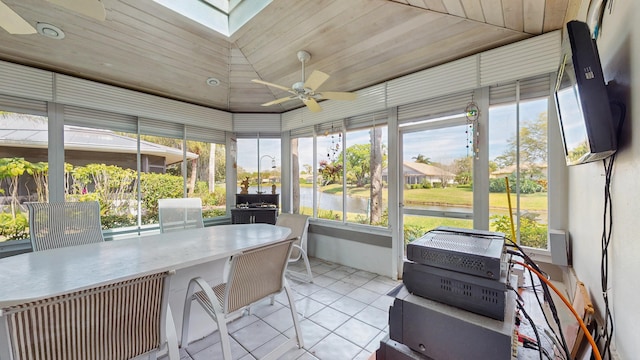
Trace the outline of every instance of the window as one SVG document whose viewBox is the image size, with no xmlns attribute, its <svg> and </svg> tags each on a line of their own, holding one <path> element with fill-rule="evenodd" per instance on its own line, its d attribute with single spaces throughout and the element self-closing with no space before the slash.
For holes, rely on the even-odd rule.
<svg viewBox="0 0 640 360">
<path fill-rule="evenodd" d="M 313 137 L 300 137 L 291 139 L 292 144 L 291 147 L 293 155 L 293 176 L 292 180 L 293 196 L 293 212 L 306 215 L 313 216 L 314 202 L 314 174 L 317 169 L 314 165 L 314 155 L 312 151 L 305 151 L 308 149 L 313 149 Z"/>
<path fill-rule="evenodd" d="M 315 206 L 317 217 L 324 219 L 341 221 L 343 218 L 343 192 L 344 190 L 342 152 L 343 146 L 343 139 L 341 126 L 332 126 L 328 129 L 323 134 L 316 137 L 316 150 L 318 181 L 316 186 L 317 192 L 317 198 Z"/>
<path fill-rule="evenodd" d="M 384 123 L 376 125 L 376 118 L 379 123 L 386 113 L 348 119 L 344 121 L 322 124 L 315 127 L 316 136 L 305 135 L 305 129 L 298 135 L 292 134 L 291 146 L 294 173 L 293 180 L 293 210 L 303 214 L 314 215 L 321 219 L 388 227 L 388 197 L 387 184 L 383 176 L 386 166 L 388 146 L 388 134 L 387 127 Z M 305 150 L 314 148 L 315 140 L 315 154 Z M 312 129 L 307 129 L 306 134 L 310 133 Z"/>
<path fill-rule="evenodd" d="M 137 137 L 135 133 L 122 132 L 78 126 L 64 125 L 65 190 L 65 201 L 99 201 L 101 210 L 101 221 L 104 229 L 132 226 L 138 225 L 137 186 Z M 146 160 L 152 156 L 149 152 L 149 146 L 141 143 L 141 152 Z"/>
<path fill-rule="evenodd" d="M 197 159 L 192 157 L 187 161 L 188 197 L 201 197 L 203 208 L 203 218 L 210 218 L 224 216 L 226 212 L 226 188 L 225 184 L 226 176 L 226 150 L 225 145 L 219 144 L 188 140 L 186 141 L 188 153 L 197 155 Z"/>
<path fill-rule="evenodd" d="M 357 223 L 382 226 L 388 226 L 388 203 L 386 186 L 383 181 L 382 172 L 386 168 L 387 150 L 387 126 L 374 126 L 374 127 L 346 132 L 346 179 L 345 183 L 346 199 L 346 221 Z M 340 156 L 338 163 L 342 163 L 342 156 Z"/>
<path fill-rule="evenodd" d="M 430 121 L 411 126 L 401 128 L 402 140 L 402 183 L 403 205 L 401 209 L 405 244 L 421 236 L 426 232 L 438 226 L 446 226 L 462 228 L 473 228 L 473 169 L 472 128 L 463 115 L 438 117 Z"/>
<path fill-rule="evenodd" d="M 214 142 L 225 138 L 215 130 L 197 128 L 149 119 L 139 119 L 135 117 L 66 106 L 64 110 L 65 165 L 69 179 L 65 184 L 66 199 L 74 201 L 95 200 L 101 203 L 103 229 L 112 229 L 158 223 L 158 200 L 162 198 L 201 197 L 203 205 L 203 216 L 207 218 L 226 215 L 225 186 L 215 186 L 216 181 L 224 182 L 225 146 Z M 138 139 L 138 123 L 141 135 Z M 188 136 L 185 142 L 184 131 Z"/>
<path fill-rule="evenodd" d="M 48 202 L 47 176 L 48 172 L 48 121 L 47 117 L 23 113 L 0 111 L 0 241 L 28 238 L 28 214 L 23 202 L 28 201 Z"/>
<path fill-rule="evenodd" d="M 252 194 L 261 193 L 280 193 L 280 182 L 281 170 L 280 166 L 281 152 L 280 139 L 270 138 L 239 138 L 237 143 L 238 149 L 237 167 L 238 193 L 241 193 L 243 180 L 248 179 L 249 181 L 248 193 Z"/>
<path fill-rule="evenodd" d="M 547 249 L 548 208 L 547 185 L 548 174 L 547 169 L 547 125 L 548 97 L 539 97 L 537 92 L 531 90 L 532 81 L 515 84 L 520 87 L 520 101 L 494 104 L 489 108 L 489 134 L 490 196 L 490 229 L 503 232 L 512 238 L 509 214 L 509 199 L 511 204 L 516 240 L 522 245 L 537 248 Z M 510 200 L 507 196 L 507 178 L 509 184 Z M 548 82 L 539 88 L 548 90 Z M 492 95 L 499 92 L 492 89 Z"/>
</svg>

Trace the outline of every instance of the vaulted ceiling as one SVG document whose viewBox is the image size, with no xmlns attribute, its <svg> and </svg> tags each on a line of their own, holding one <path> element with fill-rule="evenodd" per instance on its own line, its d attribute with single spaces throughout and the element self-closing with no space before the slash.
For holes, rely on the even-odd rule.
<svg viewBox="0 0 640 360">
<path fill-rule="evenodd" d="M 319 90 L 354 91 L 410 73 L 561 28 L 576 13 L 579 0 L 274 0 L 229 38 L 173 12 L 151 0 L 102 0 L 106 10 L 106 20 L 101 22 L 70 11 L 43 0 L 1 0 L 34 26 L 38 22 L 50 23 L 62 29 L 67 37 L 58 41 L 39 35 L 11 35 L 0 28 L 0 59 L 232 112 L 283 112 L 303 105 L 299 100 L 266 107 L 260 104 L 288 95 L 282 90 L 254 83 L 250 79 L 259 79 L 288 87 L 301 80 L 301 64 L 296 55 L 298 50 L 306 50 L 312 55 L 306 66 L 307 75 L 317 69 L 331 75 Z M 207 86 L 206 78 L 219 78 L 220 86 Z"/>
</svg>

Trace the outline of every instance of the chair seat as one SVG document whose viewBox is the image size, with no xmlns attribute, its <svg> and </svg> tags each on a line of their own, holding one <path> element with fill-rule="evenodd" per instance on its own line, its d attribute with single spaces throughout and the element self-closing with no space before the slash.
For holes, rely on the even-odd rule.
<svg viewBox="0 0 640 360">
<path fill-rule="evenodd" d="M 202 291 L 195 292 L 193 296 L 194 300 L 197 300 L 205 309 L 205 310 L 211 314 L 215 314 L 214 308 L 209 298 L 204 291 L 200 290 Z M 222 283 L 212 288 L 221 307 L 223 306 L 225 289 L 226 289 L 226 283 Z"/>
</svg>

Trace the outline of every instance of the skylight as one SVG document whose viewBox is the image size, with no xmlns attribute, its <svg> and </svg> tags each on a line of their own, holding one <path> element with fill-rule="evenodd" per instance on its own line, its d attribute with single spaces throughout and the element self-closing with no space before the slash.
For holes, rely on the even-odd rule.
<svg viewBox="0 0 640 360">
<path fill-rule="evenodd" d="M 230 36 L 237 30 L 267 6 L 273 0 L 184 0 L 180 1 L 172 0 L 153 0 L 157 3 L 169 9 L 203 25 L 226 36 Z"/>
</svg>

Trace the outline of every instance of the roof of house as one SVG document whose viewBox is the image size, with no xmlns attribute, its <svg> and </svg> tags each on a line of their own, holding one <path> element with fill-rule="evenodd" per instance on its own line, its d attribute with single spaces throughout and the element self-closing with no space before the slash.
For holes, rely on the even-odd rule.
<svg viewBox="0 0 640 360">
<path fill-rule="evenodd" d="M 116 133 L 112 131 L 71 126 L 65 126 L 64 134 L 65 138 L 64 150 L 90 151 L 116 153 L 137 154 L 137 139 Z M 0 146 L 24 147 L 29 148 L 47 148 L 48 140 L 48 123 L 40 118 L 27 115 L 16 115 L 10 116 L 0 116 Z M 141 154 L 164 157 L 167 165 L 182 162 L 183 153 L 182 149 L 173 148 L 141 140 L 140 145 Z M 197 159 L 198 155 L 187 151 L 187 159 Z"/>
<path fill-rule="evenodd" d="M 404 169 L 403 171 L 406 176 L 409 171 L 413 171 L 417 174 L 428 176 L 438 176 L 455 177 L 455 174 L 452 173 L 439 167 L 427 164 L 414 162 L 403 162 Z"/>
<path fill-rule="evenodd" d="M 403 164 L 403 172 L 405 176 L 414 175 L 419 175 L 433 177 L 455 177 L 455 174 L 443 169 L 436 166 L 431 165 L 422 163 L 411 162 L 405 161 Z M 382 171 L 384 176 L 388 174 L 388 168 L 384 168 Z"/>
<path fill-rule="evenodd" d="M 491 175 L 507 175 L 511 174 L 515 172 L 518 166 L 514 164 L 503 168 L 498 169 L 492 172 L 491 171 Z M 538 169 L 545 169 L 547 168 L 547 164 L 535 164 L 534 166 Z M 520 169 L 523 170 L 527 170 L 531 167 L 527 164 L 520 164 Z"/>
</svg>

